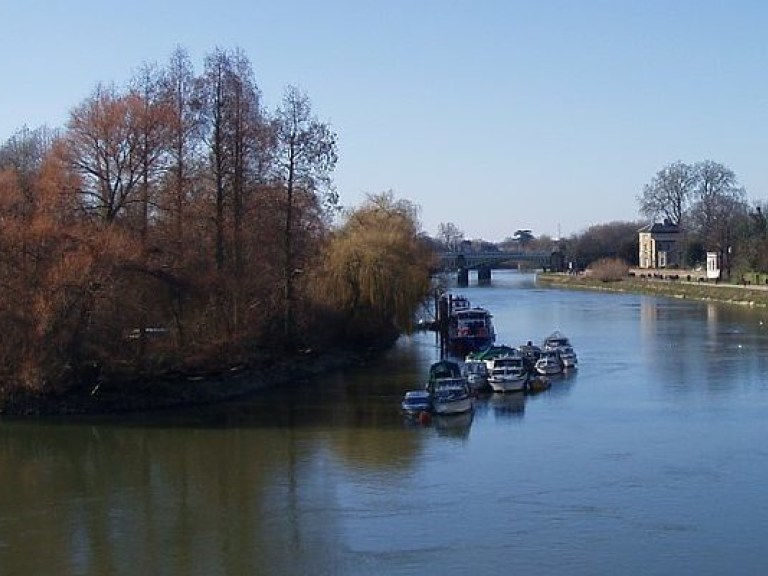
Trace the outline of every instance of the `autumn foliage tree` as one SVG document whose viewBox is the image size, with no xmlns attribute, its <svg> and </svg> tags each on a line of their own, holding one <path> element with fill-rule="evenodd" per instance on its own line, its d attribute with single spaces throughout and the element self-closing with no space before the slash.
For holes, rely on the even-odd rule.
<svg viewBox="0 0 768 576">
<path fill-rule="evenodd" d="M 89 392 L 106 382 L 152 382 L 157 375 L 221 369 L 250 362 L 269 349 L 291 350 L 307 344 L 333 346 L 364 333 L 368 337 L 410 328 L 411 314 L 428 287 L 429 251 L 420 241 L 416 208 L 387 194 L 374 197 L 335 231 L 331 224 L 337 197 L 330 178 L 337 159 L 336 134 L 313 114 L 307 94 L 289 86 L 278 109 L 269 114 L 261 105 L 261 94 L 248 59 L 241 51 L 214 50 L 200 75 L 195 73 L 184 50 L 176 49 L 166 67 L 146 64 L 126 86 L 101 85 L 72 110 L 67 126 L 59 132 L 24 129 L 0 146 L 0 400 L 14 388 L 50 392 L 77 388 Z"/>
</svg>

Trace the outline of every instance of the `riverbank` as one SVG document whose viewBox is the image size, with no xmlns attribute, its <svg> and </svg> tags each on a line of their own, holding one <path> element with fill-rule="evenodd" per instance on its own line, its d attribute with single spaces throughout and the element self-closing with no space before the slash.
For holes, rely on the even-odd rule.
<svg viewBox="0 0 768 576">
<path fill-rule="evenodd" d="M 373 348 L 326 351 L 304 350 L 288 355 L 266 355 L 252 365 L 237 365 L 205 372 L 167 374 L 146 379 L 112 379 L 58 393 L 15 390 L 0 399 L 0 417 L 105 416 L 173 409 L 241 399 L 270 388 L 308 380 L 323 374 L 365 363 L 381 351 Z"/>
<path fill-rule="evenodd" d="M 606 282 L 592 278 L 587 275 L 577 275 L 550 273 L 537 274 L 537 283 L 544 285 L 580 289 L 647 294 L 653 295 L 762 308 L 768 308 L 768 290 L 765 286 L 741 285 L 671 279 L 629 277 L 616 281 Z"/>
</svg>

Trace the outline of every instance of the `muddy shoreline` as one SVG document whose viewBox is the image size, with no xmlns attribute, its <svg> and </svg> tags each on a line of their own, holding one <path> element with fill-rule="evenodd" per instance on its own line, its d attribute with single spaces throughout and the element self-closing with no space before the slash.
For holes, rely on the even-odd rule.
<svg viewBox="0 0 768 576">
<path fill-rule="evenodd" d="M 377 348 L 297 352 L 289 356 L 270 357 L 256 365 L 237 365 L 202 373 L 175 373 L 146 378 L 106 381 L 81 386 L 63 393 L 40 393 L 17 390 L 0 399 L 0 417 L 27 418 L 36 417 L 83 416 L 106 416 L 176 409 L 242 399 L 268 389 L 293 382 L 309 380 L 318 376 L 367 362 L 387 348 Z"/>
</svg>

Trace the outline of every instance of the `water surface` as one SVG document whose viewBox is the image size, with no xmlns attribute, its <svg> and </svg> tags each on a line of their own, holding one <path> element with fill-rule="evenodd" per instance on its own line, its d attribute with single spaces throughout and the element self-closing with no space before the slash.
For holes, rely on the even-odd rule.
<svg viewBox="0 0 768 576">
<path fill-rule="evenodd" d="M 436 418 L 429 427 L 405 421 L 397 410 L 404 391 L 422 386 L 429 364 L 440 357 L 432 333 L 403 338 L 384 359 L 314 382 L 298 382 L 287 389 L 262 394 L 251 400 L 199 410 L 133 417 L 125 421 L 0 421 L 0 574 L 149 574 L 168 575 L 281 574 L 342 575 L 397 574 L 765 574 L 768 566 L 763 543 L 768 540 L 768 515 L 764 505 L 768 475 L 768 354 L 768 326 L 762 313 L 708 304 L 641 296 L 537 288 L 533 276 L 494 272 L 493 286 L 463 290 L 471 300 L 492 310 L 501 342 L 512 345 L 541 340 L 556 328 L 570 336 L 581 361 L 578 371 L 556 381 L 550 390 L 531 397 L 517 394 L 482 396 L 472 417 Z"/>
</svg>

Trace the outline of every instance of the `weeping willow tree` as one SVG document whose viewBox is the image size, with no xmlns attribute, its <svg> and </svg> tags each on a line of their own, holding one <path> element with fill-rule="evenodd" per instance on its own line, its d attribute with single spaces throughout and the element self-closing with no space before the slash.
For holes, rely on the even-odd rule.
<svg viewBox="0 0 768 576">
<path fill-rule="evenodd" d="M 408 201 L 396 199 L 390 191 L 369 197 L 364 204 L 347 215 L 345 223 L 332 237 L 327 251 L 322 276 L 317 283 L 322 298 L 332 308 L 343 313 L 348 336 L 369 339 L 383 338 L 412 330 L 414 314 L 429 292 L 430 284 L 429 270 L 433 256 L 431 251 L 422 240 L 417 207 Z"/>
</svg>

